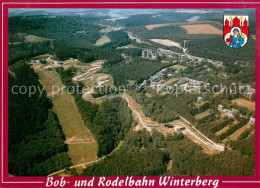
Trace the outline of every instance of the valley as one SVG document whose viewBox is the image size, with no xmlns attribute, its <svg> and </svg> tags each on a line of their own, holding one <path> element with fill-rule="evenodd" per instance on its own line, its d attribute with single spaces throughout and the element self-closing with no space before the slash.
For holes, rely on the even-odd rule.
<svg viewBox="0 0 260 188">
<path fill-rule="evenodd" d="M 17 134 L 15 124 L 20 129 L 31 130 L 12 140 L 10 167 L 20 165 L 14 156 L 23 154 L 35 140 L 44 138 L 50 141 L 53 150 L 43 160 L 35 161 L 25 174 L 30 174 L 54 176 L 100 176 L 109 175 L 113 176 L 124 175 L 182 175 L 189 176 L 204 175 L 233 176 L 254 175 L 255 103 L 255 41 L 249 40 L 245 47 L 234 51 L 223 42 L 213 48 L 217 41 L 222 41 L 222 13 L 215 14 L 181 13 L 176 10 L 158 10 L 150 14 L 143 10 L 127 13 L 122 10 L 109 10 L 103 14 L 100 9 L 90 13 L 76 12 L 74 16 L 58 16 L 50 18 L 41 15 L 37 16 L 10 17 L 9 70 L 9 77 L 13 84 L 37 84 L 44 89 L 44 99 L 32 98 L 37 105 L 36 118 L 25 111 L 19 115 L 23 101 L 30 101 L 29 96 L 12 94 L 9 104 L 13 113 L 10 127 L 14 130 L 9 134 Z M 47 131 L 52 132 L 53 125 L 60 127 L 59 140 L 57 134 L 48 139 Z M 54 168 L 48 168 L 53 155 L 61 162 Z M 15 176 L 24 175 L 17 167 L 9 172 Z M 20 122 L 24 115 L 29 121 L 28 126 Z M 30 156 L 32 161 L 40 155 L 34 145 L 36 155 Z M 53 121 L 48 120 L 47 112 L 54 114 Z M 40 165 L 46 165 L 45 170 L 40 173 Z M 256 34 L 253 26 L 249 33 Z M 121 17 L 117 11 L 124 12 Z M 232 10 L 223 10 L 226 14 Z M 255 14 L 250 10 L 248 14 Z M 24 79 L 19 73 L 24 74 Z M 34 131 L 33 125 L 37 125 Z"/>
</svg>

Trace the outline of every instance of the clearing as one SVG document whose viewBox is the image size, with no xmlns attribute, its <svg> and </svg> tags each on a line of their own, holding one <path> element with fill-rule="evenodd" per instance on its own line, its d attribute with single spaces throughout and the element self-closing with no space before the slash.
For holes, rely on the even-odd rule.
<svg viewBox="0 0 260 188">
<path fill-rule="evenodd" d="M 179 47 L 177 48 L 182 48 L 180 44 L 180 43 L 172 41 L 173 40 L 163 39 L 150 39 L 150 41 L 161 44 L 165 46 L 171 47 L 172 46 Z"/>
<path fill-rule="evenodd" d="M 40 42 L 47 41 L 51 41 L 54 39 L 51 39 L 40 37 L 33 35 L 25 35 L 24 38 L 25 38 L 25 42 Z"/>
<path fill-rule="evenodd" d="M 198 114 L 194 116 L 197 120 L 201 119 L 209 115 L 210 115 L 210 109 L 209 109 L 204 112 Z"/>
<path fill-rule="evenodd" d="M 240 99 L 236 99 L 232 100 L 232 103 L 234 103 L 238 105 L 238 106 L 245 107 L 252 111 L 255 111 L 255 102 L 252 102 L 244 99 L 238 98 Z"/>
<path fill-rule="evenodd" d="M 234 123 L 233 121 L 233 123 L 226 126 L 220 130 L 215 133 L 216 135 L 220 135 L 225 132 L 235 124 L 237 122 Z"/>
<path fill-rule="evenodd" d="M 85 126 L 77 107 L 75 103 L 74 97 L 72 95 L 68 94 L 66 90 L 61 90 L 54 95 L 53 91 L 52 86 L 56 86 L 60 88 L 63 86 L 62 82 L 58 73 L 54 70 L 46 70 L 34 69 L 39 74 L 40 80 L 39 78 L 40 83 L 44 86 L 47 93 L 48 98 L 50 98 L 53 104 L 53 111 L 57 116 L 63 132 L 66 138 L 65 144 L 68 144 L 68 150 L 69 148 L 68 154 L 71 159 L 73 164 L 78 164 L 84 162 L 88 162 L 97 159 L 96 155 L 98 146 L 92 134 L 89 129 Z M 57 87 L 54 91 L 58 91 Z"/>
<path fill-rule="evenodd" d="M 164 83 L 167 87 L 168 86 L 173 83 L 177 82 L 179 79 L 180 78 L 172 78 L 170 79 Z"/>
<path fill-rule="evenodd" d="M 233 140 L 237 140 L 237 139 L 239 136 L 240 135 L 247 129 L 249 129 L 251 126 L 251 124 L 246 124 L 246 125 L 242 127 L 237 130 L 231 135 L 227 138 L 222 141 L 226 142 L 228 139 Z"/>
<path fill-rule="evenodd" d="M 178 65 L 173 65 L 175 66 L 171 66 L 170 68 L 175 69 L 178 71 L 183 70 L 187 68 L 186 66 Z"/>
<path fill-rule="evenodd" d="M 110 38 L 104 35 L 105 36 L 103 36 L 96 41 L 95 46 L 101 46 L 107 43 L 111 42 Z"/>
<path fill-rule="evenodd" d="M 156 24 L 150 25 L 146 25 L 145 28 L 149 30 L 154 30 L 152 29 L 157 28 L 164 27 L 174 25 L 173 23 L 168 23 L 164 24 Z"/>
<path fill-rule="evenodd" d="M 222 31 L 213 26 L 209 24 L 197 24 L 195 25 L 183 25 L 179 26 L 181 27 L 187 31 L 187 34 L 211 34 L 222 35 Z"/>
</svg>

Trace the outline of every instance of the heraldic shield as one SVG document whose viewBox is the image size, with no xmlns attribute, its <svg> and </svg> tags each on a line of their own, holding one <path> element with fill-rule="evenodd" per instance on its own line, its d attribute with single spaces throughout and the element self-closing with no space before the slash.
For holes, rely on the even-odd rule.
<svg viewBox="0 0 260 188">
<path fill-rule="evenodd" d="M 244 46 L 247 42 L 249 38 L 249 16 L 247 15 L 224 15 L 223 37 L 227 45 L 232 48 L 240 48 Z"/>
</svg>

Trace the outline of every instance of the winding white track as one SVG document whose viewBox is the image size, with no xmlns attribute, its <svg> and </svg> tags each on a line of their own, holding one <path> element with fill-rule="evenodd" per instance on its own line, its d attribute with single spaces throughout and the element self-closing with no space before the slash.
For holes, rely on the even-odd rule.
<svg viewBox="0 0 260 188">
<path fill-rule="evenodd" d="M 193 131 L 183 123 L 172 123 L 170 124 L 176 127 L 174 128 L 178 128 L 185 127 L 186 131 L 191 135 L 201 142 L 207 146 L 211 147 L 212 148 L 220 151 L 224 151 L 224 146 L 220 145 L 215 143 L 204 135 L 199 131 L 189 122 L 187 120 L 180 116 L 180 118 L 188 124 L 191 125 L 194 130 L 195 131 Z M 151 132 L 152 128 L 157 127 L 159 126 L 157 125 L 155 125 L 149 124 L 145 122 L 144 121 L 141 115 L 138 111 L 134 110 L 131 104 L 129 99 L 125 96 L 120 96 L 123 98 L 127 101 L 129 107 L 138 117 L 142 125 L 150 132 Z"/>
</svg>

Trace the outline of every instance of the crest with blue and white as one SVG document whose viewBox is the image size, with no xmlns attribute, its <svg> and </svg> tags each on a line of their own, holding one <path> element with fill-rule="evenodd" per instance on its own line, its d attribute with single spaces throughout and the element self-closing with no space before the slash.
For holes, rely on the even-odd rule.
<svg viewBox="0 0 260 188">
<path fill-rule="evenodd" d="M 224 15 L 223 37 L 226 44 L 232 48 L 240 48 L 244 46 L 247 42 L 249 38 L 249 16 L 247 15 Z"/>
</svg>

